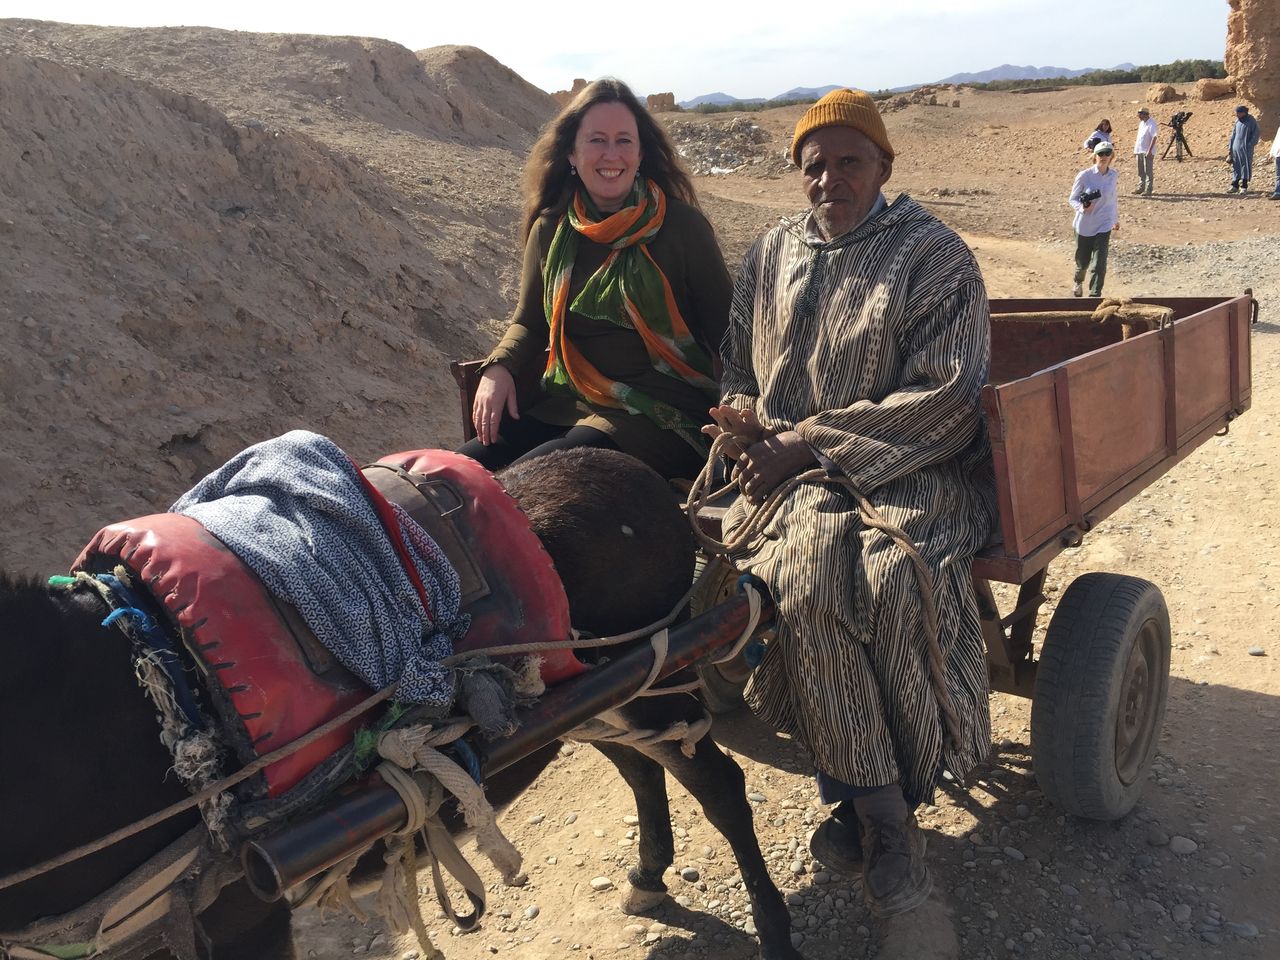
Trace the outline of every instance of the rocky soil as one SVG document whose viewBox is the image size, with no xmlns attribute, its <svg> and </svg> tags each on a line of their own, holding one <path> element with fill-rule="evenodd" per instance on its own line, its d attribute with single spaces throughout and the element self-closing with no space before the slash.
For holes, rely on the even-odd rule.
<svg viewBox="0 0 1280 960">
<path fill-rule="evenodd" d="M 327 433 L 358 457 L 458 440 L 456 399 L 444 362 L 479 354 L 498 333 L 514 296 L 519 165 L 529 141 L 553 109 L 547 97 L 476 49 L 441 48 L 416 54 L 380 41 L 186 30 L 125 31 L 0 20 L 0 513 L 0 567 L 31 572 L 60 570 L 101 523 L 162 509 L 197 477 L 248 443 L 299 425 Z M 1263 322 L 1253 328 L 1253 409 L 1052 565 L 1042 629 L 1066 585 L 1088 570 L 1124 572 L 1157 582 L 1170 605 L 1174 646 L 1168 711 L 1158 760 L 1136 811 L 1116 824 L 1064 817 L 1037 790 L 1027 701 L 994 694 L 992 757 L 966 784 L 946 783 L 923 814 L 937 894 L 923 910 L 898 923 L 874 923 L 851 884 L 808 858 L 805 838 L 821 817 L 807 760 L 793 745 L 740 713 L 720 718 L 713 733 L 745 767 L 761 845 L 792 907 L 796 943 L 809 958 L 1268 958 L 1280 955 L 1280 769 L 1275 748 L 1280 716 L 1276 390 L 1280 376 L 1280 202 L 1227 196 L 1222 158 L 1232 103 L 1158 106 L 1157 119 L 1189 106 L 1194 160 L 1156 163 L 1156 197 L 1123 199 L 1107 294 L 1259 295 Z M 679 787 L 670 788 L 678 850 L 669 903 L 647 919 L 621 915 L 616 902 L 636 845 L 631 797 L 610 766 L 589 747 L 566 747 L 541 780 L 504 813 L 504 827 L 525 855 L 530 882 L 519 889 L 492 885 L 491 914 L 477 933 L 457 935 L 426 901 L 430 932 L 449 958 L 746 958 L 755 955 L 745 898 L 727 847 Z M 945 91 L 947 108 L 909 102 L 885 117 L 899 155 L 889 193 L 906 190 L 963 233 L 979 256 L 992 296 L 1062 296 L 1070 285 L 1072 242 L 1066 192 L 1084 160 L 1079 144 L 1105 115 L 1119 130 L 1121 176 L 1132 177 L 1128 146 L 1139 85 L 1022 94 Z M 735 116 L 663 115 L 693 165 L 733 167 L 695 180 L 731 264 L 776 217 L 804 207 L 797 178 L 780 163 L 800 107 Z M 298 919 L 303 957 L 409 958 L 418 947 L 369 921 Z"/>
</svg>

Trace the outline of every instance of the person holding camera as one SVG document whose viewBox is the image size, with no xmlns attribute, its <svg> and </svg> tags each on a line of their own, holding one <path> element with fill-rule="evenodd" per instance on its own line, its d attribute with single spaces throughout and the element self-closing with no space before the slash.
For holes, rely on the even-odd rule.
<svg viewBox="0 0 1280 960">
<path fill-rule="evenodd" d="M 1139 183 L 1134 193 L 1150 196 L 1153 189 L 1153 179 L 1154 156 L 1158 139 L 1158 124 L 1151 117 L 1149 111 L 1145 106 L 1138 109 L 1139 122 L 1135 140 L 1134 153 L 1136 158 Z"/>
<path fill-rule="evenodd" d="M 1093 149 L 1095 163 L 1076 175 L 1069 197 L 1069 203 L 1076 212 L 1073 225 L 1076 236 L 1075 267 L 1073 297 L 1083 296 L 1083 282 L 1092 262 L 1092 270 L 1089 287 L 1090 297 L 1101 297 L 1106 272 L 1110 235 L 1119 230 L 1118 217 L 1118 174 L 1111 166 L 1114 155 L 1113 145 L 1108 141 L 1100 141 Z"/>
<path fill-rule="evenodd" d="M 1084 141 L 1083 148 L 1087 151 L 1091 153 L 1096 145 L 1103 141 L 1112 142 L 1112 127 L 1109 120 L 1105 118 L 1100 121 L 1092 134 Z"/>
</svg>

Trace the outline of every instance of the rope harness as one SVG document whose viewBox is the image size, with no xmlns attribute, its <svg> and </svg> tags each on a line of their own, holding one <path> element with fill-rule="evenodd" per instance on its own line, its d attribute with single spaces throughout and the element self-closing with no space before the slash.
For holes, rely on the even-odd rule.
<svg viewBox="0 0 1280 960">
<path fill-rule="evenodd" d="M 685 509 L 696 538 L 703 549 L 714 556 L 728 556 L 741 551 L 762 534 L 792 492 L 803 483 L 824 483 L 843 487 L 857 503 L 863 524 L 888 534 L 911 561 L 919 593 L 924 627 L 929 677 L 942 717 L 945 735 L 952 746 L 960 742 L 960 727 L 954 704 L 945 681 L 945 664 L 939 641 L 939 627 L 931 573 L 915 545 L 901 528 L 887 520 L 849 478 L 832 474 L 821 468 L 811 469 L 788 478 L 751 509 L 740 529 L 723 542 L 703 532 L 697 521 L 698 511 L 737 488 L 735 480 L 716 490 L 711 489 L 716 464 L 726 447 L 735 441 L 731 434 L 723 433 L 714 441 L 707 461 L 690 489 Z"/>
</svg>

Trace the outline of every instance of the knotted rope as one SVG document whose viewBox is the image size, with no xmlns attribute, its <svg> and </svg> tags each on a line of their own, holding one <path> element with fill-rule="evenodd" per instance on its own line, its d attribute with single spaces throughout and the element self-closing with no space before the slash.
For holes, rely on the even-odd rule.
<svg viewBox="0 0 1280 960">
<path fill-rule="evenodd" d="M 1100 323 L 1120 322 L 1122 330 L 1122 340 L 1127 340 L 1139 334 L 1162 328 L 1173 320 L 1174 312 L 1171 308 L 1158 305 L 1138 302 L 1127 298 L 1107 298 L 1102 300 L 1092 313 L 1091 320 Z"/>
<path fill-rule="evenodd" d="M 901 528 L 887 520 L 849 478 L 832 474 L 821 468 L 810 469 L 787 479 L 747 512 L 747 519 L 731 537 L 722 542 L 702 531 L 697 521 L 698 511 L 737 487 L 735 480 L 714 491 L 710 490 L 717 460 L 735 439 L 729 434 L 723 433 L 714 440 L 707 462 L 692 485 L 685 509 L 695 536 L 704 550 L 715 555 L 729 556 L 742 551 L 765 530 L 792 492 L 803 483 L 824 483 L 844 487 L 857 503 L 863 524 L 888 534 L 911 561 L 920 596 L 930 682 L 942 715 L 945 733 L 952 746 L 961 742 L 959 719 L 945 680 L 945 662 L 938 639 L 939 629 L 931 573 L 915 545 Z"/>
<path fill-rule="evenodd" d="M 493 808 L 472 776 L 438 749 L 458 740 L 475 725 L 469 717 L 445 721 L 441 725 L 423 724 L 386 731 L 378 737 L 377 751 L 385 760 L 376 768 L 382 779 L 398 793 L 407 808 L 407 824 L 384 839 L 384 870 L 378 897 L 378 911 L 398 934 L 412 929 L 427 960 L 443 960 L 428 934 L 417 894 L 417 855 L 415 835 L 421 834 L 437 900 L 448 917 L 463 930 L 473 929 L 485 912 L 486 896 L 483 882 L 463 856 L 438 814 L 447 793 L 457 798 L 467 824 L 475 829 L 478 849 L 495 865 L 508 885 L 522 884 L 521 855 L 500 830 Z M 365 918 L 350 892 L 349 877 L 357 862 L 373 846 L 372 842 L 330 868 L 295 906 L 316 904 L 321 910 L 340 909 Z M 461 917 L 455 912 L 443 877 L 442 866 L 461 884 L 474 910 Z"/>
<path fill-rule="evenodd" d="M 660 730 L 629 728 L 612 723 L 606 714 L 593 718 L 566 734 L 564 738 L 582 742 L 607 742 L 624 744 L 641 749 L 665 742 L 678 741 L 682 753 L 690 759 L 695 755 L 697 742 L 707 735 L 712 725 L 712 718 L 704 711 L 702 718 L 692 722 L 680 721 Z"/>
</svg>

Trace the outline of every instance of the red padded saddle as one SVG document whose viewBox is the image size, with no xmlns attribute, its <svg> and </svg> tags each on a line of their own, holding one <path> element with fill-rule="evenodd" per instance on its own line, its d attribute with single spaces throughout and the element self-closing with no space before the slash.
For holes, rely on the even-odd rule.
<svg viewBox="0 0 1280 960">
<path fill-rule="evenodd" d="M 99 531 L 76 559 L 72 569 L 106 573 L 121 563 L 138 585 L 148 590 L 206 677 L 206 688 L 243 764 L 293 741 L 363 700 L 371 692 L 325 650 L 292 607 L 276 599 L 224 544 L 190 516 L 161 513 L 111 525 Z M 405 508 L 438 542 L 462 578 L 463 610 L 472 616 L 471 628 L 457 650 L 564 639 L 571 635 L 567 599 L 550 559 L 518 505 L 491 474 L 473 460 L 450 452 L 431 450 L 393 455 L 363 469 L 368 486 Z M 263 771 L 266 796 L 279 797 L 340 748 L 367 718 L 359 718 Z M 543 654 L 542 679 L 550 686 L 587 669 L 567 650 Z"/>
</svg>

